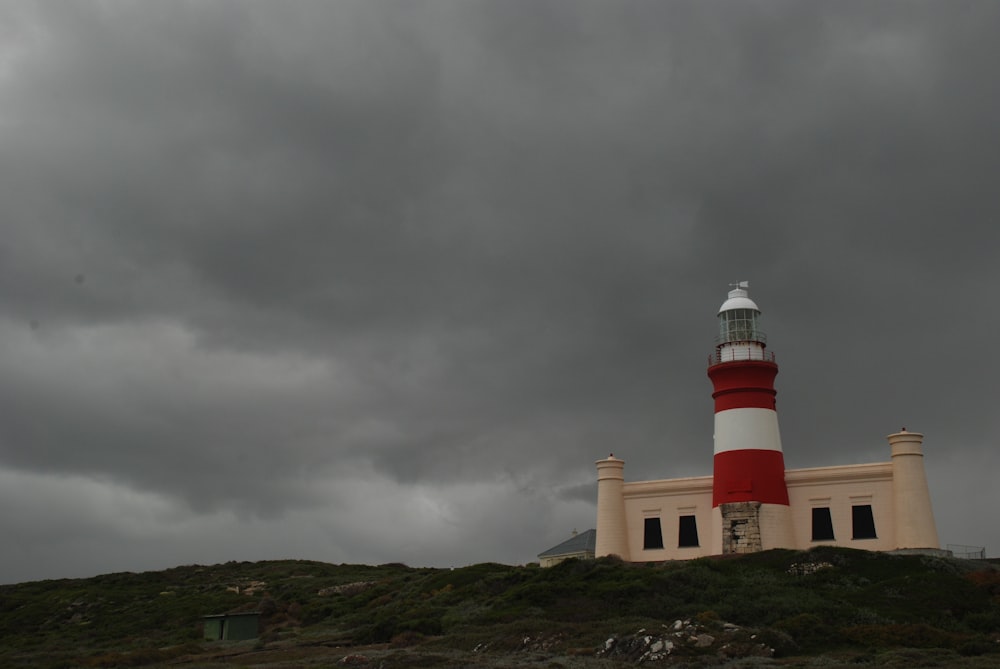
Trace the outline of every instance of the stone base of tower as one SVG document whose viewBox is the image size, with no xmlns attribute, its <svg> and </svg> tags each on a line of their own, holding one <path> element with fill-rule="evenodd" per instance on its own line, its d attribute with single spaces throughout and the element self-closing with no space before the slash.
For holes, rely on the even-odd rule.
<svg viewBox="0 0 1000 669">
<path fill-rule="evenodd" d="M 722 522 L 722 554 L 731 554 L 754 553 L 762 550 L 760 519 L 760 512 L 761 502 L 734 502 L 719 505 Z"/>
<path fill-rule="evenodd" d="M 753 502 L 720 503 L 717 510 L 721 535 L 718 539 L 717 546 L 721 554 L 737 554 L 752 553 L 775 548 L 795 548 L 791 511 L 788 506 Z"/>
</svg>

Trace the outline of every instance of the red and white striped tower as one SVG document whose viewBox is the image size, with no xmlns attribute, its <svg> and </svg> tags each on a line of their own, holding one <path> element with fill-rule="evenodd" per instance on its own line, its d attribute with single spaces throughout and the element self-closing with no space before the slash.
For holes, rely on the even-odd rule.
<svg viewBox="0 0 1000 669">
<path fill-rule="evenodd" d="M 713 507 L 718 534 L 713 535 L 713 548 L 722 553 L 741 553 L 795 545 L 789 499 L 784 477 L 785 469 L 776 410 L 774 382 L 778 369 L 773 353 L 766 350 L 766 337 L 760 329 L 760 310 L 748 296 L 748 282 L 738 282 L 718 311 L 720 330 L 715 351 L 709 362 L 708 373 L 714 388 L 715 413 Z"/>
</svg>

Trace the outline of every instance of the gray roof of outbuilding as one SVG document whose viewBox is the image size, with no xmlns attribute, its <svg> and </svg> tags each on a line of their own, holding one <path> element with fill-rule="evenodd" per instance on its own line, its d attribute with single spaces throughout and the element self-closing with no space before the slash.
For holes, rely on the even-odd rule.
<svg viewBox="0 0 1000 669">
<path fill-rule="evenodd" d="M 573 553 L 579 553 L 587 551 L 594 552 L 596 544 L 596 529 L 591 529 L 580 533 L 561 543 L 539 554 L 538 558 L 545 557 L 563 555 Z"/>
</svg>

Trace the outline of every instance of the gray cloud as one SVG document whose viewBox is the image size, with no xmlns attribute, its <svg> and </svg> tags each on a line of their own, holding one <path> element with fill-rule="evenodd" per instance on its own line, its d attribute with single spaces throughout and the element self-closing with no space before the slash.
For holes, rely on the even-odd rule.
<svg viewBox="0 0 1000 669">
<path fill-rule="evenodd" d="M 0 400 L 0 474 L 20 491 L 19 514 L 2 519 L 20 546 L 0 563 L 0 581 L 198 562 L 283 556 L 349 561 L 447 564 L 496 559 L 522 561 L 593 522 L 593 461 L 612 451 L 626 459 L 629 479 L 708 474 L 711 467 L 711 399 L 704 367 L 727 282 L 750 279 L 780 365 L 779 402 L 787 463 L 801 467 L 888 457 L 882 436 L 902 425 L 922 432 L 943 541 L 997 545 L 974 510 L 951 486 L 997 464 L 992 446 L 999 430 L 989 406 L 996 365 L 989 356 L 999 324 L 991 305 L 1000 208 L 993 193 L 1000 91 L 992 73 L 997 9 L 982 3 L 745 3 L 681 3 L 355 2 L 282 4 L 220 1 L 149 6 L 137 3 L 3 4 L 0 12 Z M 106 538 L 76 563 L 38 555 L 71 555 L 69 525 Z M 126 529 L 136 505 L 162 511 L 143 518 L 141 538 Z M 59 482 L 89 499 L 101 495 L 103 507 L 75 503 Z"/>
</svg>

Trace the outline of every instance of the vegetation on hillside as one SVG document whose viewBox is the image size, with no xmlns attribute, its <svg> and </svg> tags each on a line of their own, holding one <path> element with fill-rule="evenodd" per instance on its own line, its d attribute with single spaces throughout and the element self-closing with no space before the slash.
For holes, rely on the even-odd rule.
<svg viewBox="0 0 1000 669">
<path fill-rule="evenodd" d="M 810 552 L 774 551 L 745 556 L 643 565 L 624 564 L 615 560 L 568 561 L 551 569 L 484 564 L 457 569 L 410 568 L 400 564 L 365 566 L 286 561 L 179 567 L 161 572 L 111 574 L 88 579 L 56 580 L 0 586 L 0 665 L 9 667 L 228 666 L 237 647 L 246 666 L 330 666 L 352 647 L 386 644 L 381 666 L 419 666 L 415 662 L 436 658 L 429 666 L 486 666 L 486 658 L 517 653 L 546 667 L 566 657 L 594 662 L 613 637 L 624 637 L 653 628 L 667 640 L 663 661 L 713 667 L 723 650 L 743 643 L 767 649 L 768 662 L 789 663 L 788 658 L 826 654 L 854 664 L 877 663 L 911 649 L 948 667 L 965 658 L 1000 654 L 1000 571 L 990 564 L 920 556 L 897 556 L 835 548 L 818 548 Z M 202 615 L 253 610 L 262 612 L 262 636 L 255 642 L 206 642 L 201 639 Z M 636 657 L 604 655 L 597 666 L 617 666 Z M 909 666 L 933 666 L 909 660 Z"/>
</svg>

